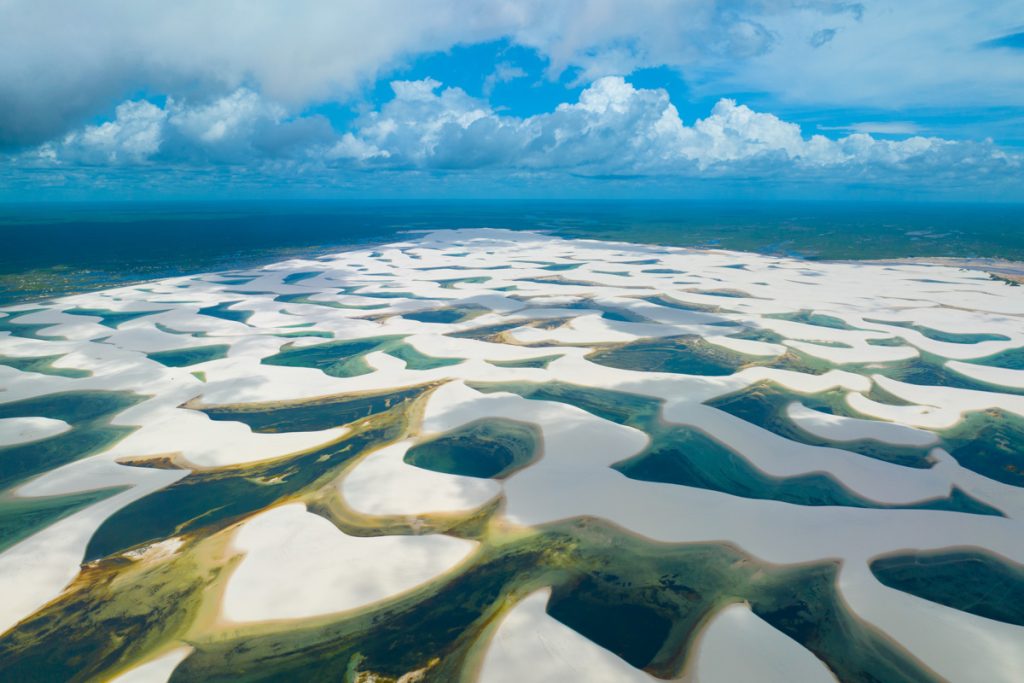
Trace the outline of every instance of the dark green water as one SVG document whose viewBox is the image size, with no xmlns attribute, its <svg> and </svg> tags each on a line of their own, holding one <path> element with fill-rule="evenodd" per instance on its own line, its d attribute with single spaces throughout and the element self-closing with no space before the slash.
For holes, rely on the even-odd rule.
<svg viewBox="0 0 1024 683">
<path fill-rule="evenodd" d="M 349 340 L 343 340 L 301 347 L 285 345 L 279 353 L 262 359 L 262 363 L 269 365 L 318 368 L 328 375 L 339 377 L 352 377 L 370 373 L 372 369 L 365 359 L 367 354 L 377 351 L 386 352 L 406 362 L 407 368 L 413 370 L 427 370 L 461 363 L 462 359 L 433 357 L 422 353 L 403 340 L 404 336 L 390 335 L 386 336 Z"/>
<path fill-rule="evenodd" d="M 55 355 L 28 357 L 0 356 L 0 365 L 8 366 L 24 372 L 33 372 L 43 374 L 73 378 L 89 377 L 93 372 L 74 368 L 55 368 L 53 364 L 65 354 Z"/>
<path fill-rule="evenodd" d="M 205 315 L 243 324 L 252 316 L 253 311 L 241 309 L 236 309 L 232 308 L 235 304 L 243 303 L 243 300 L 223 302 L 216 305 L 199 309 L 199 313 Z"/>
<path fill-rule="evenodd" d="M 71 429 L 61 434 L 33 442 L 0 448 L 0 488 L 9 487 L 42 473 L 108 448 L 136 428 L 110 425 L 110 420 L 121 411 L 143 400 L 141 396 L 124 392 L 98 391 L 81 391 L 50 394 L 40 397 L 0 404 L 0 418 L 39 416 L 62 420 L 71 425 Z"/>
<path fill-rule="evenodd" d="M 73 315 L 96 317 L 100 318 L 99 324 L 115 329 L 122 323 L 164 311 L 122 312 L 104 309 L 72 308 L 64 312 Z"/>
<path fill-rule="evenodd" d="M 828 259 L 870 259 L 921 256 L 990 257 L 1024 260 L 1024 205 L 826 202 L 572 201 L 440 201 L 89 203 L 9 204 L 0 208 L 0 303 L 31 300 L 145 280 L 191 273 L 232 269 L 298 256 L 316 255 L 347 247 L 392 241 L 401 230 L 478 227 L 549 230 L 568 236 L 673 245 L 714 247 Z"/>
<path fill-rule="evenodd" d="M 908 553 L 877 559 L 871 563 L 871 570 L 883 584 L 944 605 L 984 617 L 1024 627 L 1024 567 L 983 551 L 964 550 Z"/>
<path fill-rule="evenodd" d="M 168 487 L 134 502 L 106 519 L 90 540 L 86 553 L 87 559 L 99 558 L 144 543 L 203 528 L 217 529 L 323 480 L 327 480 L 340 466 L 369 449 L 383 446 L 400 436 L 406 427 L 399 417 L 388 420 L 381 418 L 366 428 L 354 430 L 338 440 L 319 448 L 262 463 L 195 472 Z M 386 413 L 397 416 L 418 396 L 426 390 L 426 386 L 381 396 L 359 405 L 354 411 L 335 410 L 329 401 L 310 402 L 278 413 L 271 407 L 251 407 L 250 421 L 263 427 L 260 431 L 297 431 L 318 423 L 323 427 L 340 425 L 353 416 L 380 416 Z M 217 417 L 226 419 L 222 411 Z"/>
<path fill-rule="evenodd" d="M 126 486 L 109 488 L 63 495 L 32 498 L 17 498 L 8 494 L 0 494 L 0 552 L 65 517 L 124 490 Z"/>
<path fill-rule="evenodd" d="M 150 353 L 146 355 L 151 359 L 169 367 L 185 367 L 226 357 L 229 346 L 223 344 L 192 347 Z"/>
<path fill-rule="evenodd" d="M 595 352 L 587 356 L 588 360 L 603 365 L 623 369 L 710 376 L 722 376 L 731 374 L 751 362 L 749 357 L 711 344 L 696 336 L 684 336 L 655 339 L 646 339 Z"/>
<path fill-rule="evenodd" d="M 785 314 L 772 314 L 764 316 L 767 318 L 772 318 L 836 329 L 850 330 L 852 327 L 840 319 L 835 317 L 822 314 L 817 314 L 808 310 L 803 310 L 797 313 Z"/>
<path fill-rule="evenodd" d="M 504 478 L 529 465 L 535 458 L 538 451 L 540 436 L 537 429 L 527 424 L 505 419 L 494 418 L 477 422 L 415 446 L 406 453 L 404 460 L 411 465 L 439 472 L 481 478 Z"/>
<path fill-rule="evenodd" d="M 820 438 L 798 428 L 785 414 L 787 406 L 794 401 L 799 401 L 811 409 L 853 417 L 853 412 L 845 407 L 842 392 L 828 392 L 812 396 L 796 394 L 769 383 L 760 383 L 736 393 L 709 401 L 708 405 L 794 441 L 816 446 L 837 447 L 888 462 L 909 467 L 926 468 L 930 466 L 927 456 L 930 449 L 895 446 L 868 439 L 839 443 Z"/>
<path fill-rule="evenodd" d="M 0 404 L 0 418 L 40 416 L 63 420 L 72 428 L 61 434 L 23 444 L 0 447 L 0 552 L 57 521 L 85 507 L 124 490 L 116 487 L 64 495 L 33 498 L 18 498 L 11 495 L 10 489 L 34 476 L 108 448 L 132 431 L 133 427 L 111 426 L 108 421 L 117 413 L 140 401 L 142 397 L 122 392 L 85 391 L 52 394 L 36 398 Z"/>
<path fill-rule="evenodd" d="M 552 362 L 562 357 L 561 353 L 556 355 L 546 356 L 536 358 L 519 360 L 499 361 L 492 360 L 487 362 L 498 367 L 511 368 L 546 368 Z"/>
<path fill-rule="evenodd" d="M 932 340 L 950 343 L 965 344 L 973 344 L 988 341 L 1008 341 L 1009 337 L 1001 334 L 981 333 L 962 333 L 950 332 L 902 321 L 887 321 L 868 318 L 863 318 L 866 322 L 883 324 L 911 329 Z"/>
<path fill-rule="evenodd" d="M 423 387 L 413 387 L 403 390 L 356 394 L 343 394 L 319 399 L 233 405 L 206 406 L 198 408 L 213 420 L 242 422 L 258 433 L 278 433 L 322 430 L 347 424 L 382 412 L 423 393 Z"/>
<path fill-rule="evenodd" d="M 460 306 L 420 311 L 402 314 L 402 318 L 420 322 L 450 324 L 463 322 L 489 311 L 489 309 L 473 306 Z"/>
<path fill-rule="evenodd" d="M 498 547 L 485 543 L 473 564 L 461 571 L 434 581 L 426 590 L 366 615 L 337 615 L 300 627 L 284 622 L 259 633 L 195 643 L 196 651 L 173 672 L 172 681 L 227 681 L 344 680 L 353 663 L 391 679 L 428 665 L 423 683 L 456 681 L 475 641 L 507 602 L 546 584 L 554 587 L 549 613 L 611 651 L 662 678 L 674 677 L 700 629 L 713 612 L 731 602 L 747 600 L 756 614 L 812 651 L 843 681 L 918 683 L 936 680 L 879 632 L 850 613 L 835 588 L 838 563 L 828 561 L 788 567 L 766 564 L 730 546 L 711 544 L 658 545 L 630 536 L 596 520 L 581 519 L 554 524 L 526 538 Z M 181 607 L 194 602 L 203 580 L 186 583 L 170 569 L 139 577 L 119 591 L 144 603 L 156 599 L 158 608 L 125 615 L 125 608 L 111 609 L 106 582 L 95 582 L 67 595 L 0 640 L 8 674 L 17 680 L 69 680 L 75 676 L 94 677 L 140 642 L 157 639 L 168 623 L 183 619 Z"/>
<path fill-rule="evenodd" d="M 910 505 L 883 505 L 861 497 L 827 474 L 812 474 L 790 477 L 773 477 L 763 473 L 742 456 L 694 427 L 667 423 L 660 419 L 661 401 L 647 397 L 556 382 L 542 384 L 520 383 L 474 383 L 473 387 L 484 392 L 507 391 L 532 399 L 567 403 L 609 420 L 642 430 L 650 436 L 650 445 L 636 455 L 611 466 L 631 479 L 700 488 L 752 499 L 771 500 L 804 506 L 838 506 L 883 509 L 924 509 L 957 511 L 971 514 L 998 515 L 1002 513 L 954 488 L 950 496 Z"/>
</svg>

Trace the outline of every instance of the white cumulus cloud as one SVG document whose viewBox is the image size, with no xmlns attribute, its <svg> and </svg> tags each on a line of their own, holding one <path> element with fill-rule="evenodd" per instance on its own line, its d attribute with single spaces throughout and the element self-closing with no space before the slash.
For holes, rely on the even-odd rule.
<svg viewBox="0 0 1024 683">
<path fill-rule="evenodd" d="M 833 140 L 817 134 L 806 138 L 798 125 L 727 99 L 720 100 L 708 116 L 685 125 L 664 89 L 638 89 L 621 77 L 603 77 L 584 90 L 576 103 L 562 103 L 554 111 L 525 118 L 502 115 L 457 88 L 444 88 L 435 80 L 395 84 L 395 98 L 361 120 L 352 137 L 377 150 L 368 160 L 389 165 L 425 168 L 507 167 L 517 169 L 559 169 L 590 173 L 675 173 L 680 175 L 747 173 L 752 162 L 774 161 L 777 170 L 877 166 L 897 169 L 904 165 L 940 162 L 955 165 L 968 159 L 1006 169 L 1019 168 L 1020 159 L 988 143 L 965 143 L 915 136 L 900 140 L 881 140 L 860 132 Z"/>
<path fill-rule="evenodd" d="M 964 0 L 730 0 L 630 0 L 493 0 L 484 4 L 473 0 L 306 0 L 253 2 L 74 0 L 3 0 L 0 11 L 0 147 L 23 148 L 57 137 L 108 111 L 125 92 L 145 91 L 183 100 L 214 100 L 246 87 L 295 115 L 313 104 L 356 99 L 366 86 L 422 54 L 497 40 L 533 49 L 548 61 L 549 78 L 571 69 L 581 85 L 612 75 L 626 76 L 640 68 L 666 66 L 681 74 L 692 88 L 707 96 L 756 91 L 777 102 L 833 107 L 854 105 L 891 110 L 906 106 L 979 107 L 1024 105 L 1024 75 L 1018 50 L 979 48 L 1020 27 L 1020 2 L 997 0 L 975 4 Z M 518 77 L 517 67 L 497 65 L 492 82 Z"/>
<path fill-rule="evenodd" d="M 41 150 L 41 154 L 48 156 L 56 154 L 55 149 L 59 148 L 61 160 L 78 161 L 88 164 L 138 163 L 146 160 L 158 152 L 163 141 L 163 129 L 167 116 L 167 111 L 147 101 L 127 101 L 116 107 L 114 120 L 95 126 L 88 126 L 79 131 L 69 133 L 58 145 L 48 144 Z"/>
<path fill-rule="evenodd" d="M 517 117 L 497 111 L 488 102 L 432 79 L 392 82 L 393 97 L 376 110 L 362 114 L 347 131 L 335 131 L 322 116 L 290 117 L 286 108 L 244 88 L 206 103 L 170 99 L 161 107 L 144 100 L 122 102 L 111 121 L 82 128 L 10 159 L 15 165 L 62 167 L 97 164 L 167 166 L 243 165 L 250 169 L 273 169 L 274 173 L 342 175 L 378 171 L 458 172 L 492 170 L 508 173 L 566 173 L 589 176 L 642 175 L 673 177 L 797 177 L 836 180 L 893 179 L 939 174 L 971 182 L 978 177 L 1015 176 L 1021 172 L 1021 156 L 985 142 L 964 142 L 915 135 L 901 139 L 881 139 L 859 132 L 832 139 L 821 135 L 805 136 L 799 125 L 724 98 L 705 117 L 685 123 L 664 89 L 637 88 L 620 76 L 596 79 L 577 99 L 535 116 Z"/>
</svg>

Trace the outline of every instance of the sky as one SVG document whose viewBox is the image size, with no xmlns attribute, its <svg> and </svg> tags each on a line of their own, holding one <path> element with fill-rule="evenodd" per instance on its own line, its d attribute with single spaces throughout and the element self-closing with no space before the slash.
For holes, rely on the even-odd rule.
<svg viewBox="0 0 1024 683">
<path fill-rule="evenodd" d="M 0 0 L 0 200 L 309 197 L 559 197 L 844 198 L 1020 201 L 1024 199 L 1024 2 L 1019 0 L 865 0 L 859 3 L 818 0 L 374 0 L 154 1 Z"/>
</svg>

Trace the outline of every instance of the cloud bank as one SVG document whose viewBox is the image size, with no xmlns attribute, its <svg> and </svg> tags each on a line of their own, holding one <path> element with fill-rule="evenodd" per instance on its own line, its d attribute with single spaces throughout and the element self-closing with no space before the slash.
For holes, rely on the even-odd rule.
<svg viewBox="0 0 1024 683">
<path fill-rule="evenodd" d="M 581 85 L 648 67 L 668 66 L 680 73 L 693 90 L 712 95 L 755 91 L 786 105 L 897 107 L 902 106 L 1024 106 L 1024 76 L 1019 51 L 997 41 L 1021 22 L 1019 3 L 1003 0 L 980 3 L 951 0 L 779 0 L 634 0 L 626 3 L 607 0 L 445 0 L 431 3 L 417 0 L 270 0 L 258 3 L 182 0 L 176 2 L 97 0 L 3 0 L 0 9 L 0 147 L 14 148 L 39 144 L 68 132 L 134 92 L 213 101 L 246 87 L 296 114 L 315 103 L 350 99 L 364 87 L 420 54 L 499 39 L 535 50 L 546 60 L 550 78 L 569 71 Z M 517 72 L 495 70 L 496 82 Z"/>
<path fill-rule="evenodd" d="M 13 157 L 10 162 L 21 167 L 56 168 L 99 166 L 158 167 L 193 164 L 244 165 L 292 175 L 411 170 L 445 172 L 496 170 L 511 172 L 563 172 L 596 176 L 655 175 L 690 177 L 771 176 L 845 175 L 851 178 L 896 178 L 929 174 L 968 178 L 1011 175 L 1021 171 L 1022 158 L 989 142 L 966 142 L 919 136 L 889 141 L 858 132 L 834 139 L 818 135 L 805 136 L 798 125 L 727 99 L 721 99 L 706 116 L 686 124 L 664 89 L 638 89 L 622 77 L 602 77 L 583 90 L 577 102 L 559 104 L 554 110 L 522 119 L 495 111 L 487 102 L 432 79 L 391 82 L 394 97 L 378 109 L 362 115 L 348 132 L 336 132 L 323 116 L 289 116 L 287 108 L 244 88 L 207 103 L 192 105 L 169 98 L 162 107 L 145 100 L 128 100 L 119 105 L 112 120 L 68 132 L 64 137 Z"/>
<path fill-rule="evenodd" d="M 1012 198 L 1024 190 L 1016 134 L 1024 93 L 1017 3 L 999 0 L 978 5 L 961 0 L 728 0 L 490 0 L 376 0 L 270 0 L 261 3 L 223 2 L 0 0 L 0 194 L 10 197 L 39 186 L 117 189 L 117 183 L 143 185 L 157 193 L 186 181 L 196 185 L 246 178 L 253 188 L 291 184 L 330 188 L 405 174 L 414 190 L 415 178 L 487 177 L 500 183 L 544 178 L 639 179 L 713 179 L 955 189 L 962 195 L 989 186 Z M 415 66 L 453 49 L 496 44 L 494 60 L 480 65 L 477 83 L 450 88 Z M 528 102 L 531 84 L 545 86 L 548 94 L 511 115 L 508 92 Z M 674 104 L 667 90 L 633 83 L 673 84 Z M 644 69 L 659 69 L 663 80 L 643 78 Z M 984 137 L 992 131 L 1002 131 L 1004 146 Z M 804 131 L 795 120 L 818 126 Z"/>
</svg>

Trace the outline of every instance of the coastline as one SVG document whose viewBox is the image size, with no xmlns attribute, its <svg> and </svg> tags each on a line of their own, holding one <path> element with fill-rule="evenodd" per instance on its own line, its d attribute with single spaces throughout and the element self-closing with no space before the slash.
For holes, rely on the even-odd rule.
<svg viewBox="0 0 1024 683">
<path fill-rule="evenodd" d="M 849 259 L 942 261 L 962 254 L 1024 259 L 1024 220 L 1024 207 L 1016 205 L 965 205 L 790 201 L 768 202 L 663 201 L 439 200 L 378 200 L 265 202 L 101 203 L 26 207 L 0 204 L 0 233 L 7 247 L 0 261 L 0 303 L 25 303 L 115 286 L 197 273 L 260 267 L 288 258 L 312 258 L 343 249 L 370 247 L 403 239 L 400 233 L 412 230 L 468 229 L 486 225 L 518 231 L 542 230 L 560 237 L 703 249 L 721 249 L 812 261 Z"/>
</svg>

